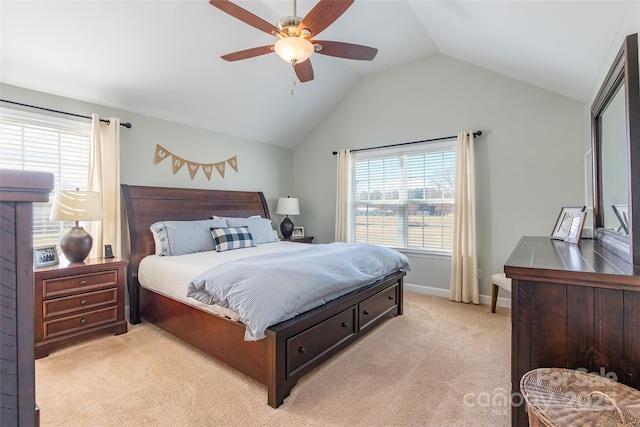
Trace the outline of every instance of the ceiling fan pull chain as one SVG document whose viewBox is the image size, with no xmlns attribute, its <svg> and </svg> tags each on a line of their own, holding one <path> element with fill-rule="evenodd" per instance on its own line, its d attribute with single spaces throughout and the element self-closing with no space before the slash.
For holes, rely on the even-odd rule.
<svg viewBox="0 0 640 427">
<path fill-rule="evenodd" d="M 294 93 L 294 89 L 296 85 L 296 79 L 294 74 L 292 72 L 292 83 L 291 94 L 293 97 Z"/>
</svg>

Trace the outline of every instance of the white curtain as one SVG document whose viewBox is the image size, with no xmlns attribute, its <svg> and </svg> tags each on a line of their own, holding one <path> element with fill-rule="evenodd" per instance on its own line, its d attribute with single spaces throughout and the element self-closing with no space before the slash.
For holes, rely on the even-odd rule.
<svg viewBox="0 0 640 427">
<path fill-rule="evenodd" d="M 450 290 L 450 300 L 461 302 L 479 304 L 479 295 L 476 242 L 475 187 L 474 176 L 474 148 L 473 131 L 468 132 L 459 132 L 457 142 L 456 182 L 455 193 L 454 238 L 453 245 Z"/>
<path fill-rule="evenodd" d="M 105 244 L 111 244 L 114 256 L 122 257 L 121 238 L 121 207 L 120 184 L 119 137 L 120 119 L 112 117 L 108 118 L 109 124 L 100 121 L 98 114 L 92 114 L 92 142 L 88 184 L 88 191 L 97 191 L 101 193 L 103 208 L 103 221 L 92 221 L 88 223 L 88 230 L 93 238 L 93 246 L 90 257 L 102 258 Z"/>
<path fill-rule="evenodd" d="M 352 158 L 351 151 L 347 149 L 339 149 L 337 156 L 337 178 L 335 234 L 335 242 L 350 242 L 351 238 L 351 226 L 350 222 L 351 210 L 351 178 Z"/>
</svg>

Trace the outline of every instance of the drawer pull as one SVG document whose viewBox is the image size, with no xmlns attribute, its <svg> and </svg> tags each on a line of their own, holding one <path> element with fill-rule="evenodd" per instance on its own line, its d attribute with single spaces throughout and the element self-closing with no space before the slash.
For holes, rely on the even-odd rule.
<svg viewBox="0 0 640 427">
<path fill-rule="evenodd" d="M 299 347 L 299 353 L 306 354 L 306 353 L 308 349 L 305 347 Z"/>
<path fill-rule="evenodd" d="M 80 283 L 80 285 L 86 285 L 87 283 L 87 281 L 85 280 L 81 280 Z"/>
<path fill-rule="evenodd" d="M 342 327 L 347 328 L 350 326 L 348 322 L 343 322 L 342 325 Z"/>
<path fill-rule="evenodd" d="M 389 300 L 393 300 L 394 298 L 394 296 L 393 295 L 389 295 L 388 298 Z"/>
<path fill-rule="evenodd" d="M 80 322 L 82 323 L 80 324 L 86 324 L 87 320 L 86 318 L 82 318 Z"/>
<path fill-rule="evenodd" d="M 87 304 L 87 300 L 86 299 L 82 299 L 80 302 L 81 305 L 83 306 Z"/>
<path fill-rule="evenodd" d="M 369 315 L 370 314 L 369 311 L 365 310 L 363 312 L 364 315 Z"/>
</svg>

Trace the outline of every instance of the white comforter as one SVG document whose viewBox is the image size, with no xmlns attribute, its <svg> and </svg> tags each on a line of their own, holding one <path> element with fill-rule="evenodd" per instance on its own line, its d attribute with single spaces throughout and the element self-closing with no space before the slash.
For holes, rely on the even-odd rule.
<svg viewBox="0 0 640 427">
<path fill-rule="evenodd" d="M 234 260 L 279 252 L 291 252 L 305 249 L 307 245 L 298 243 L 278 241 L 240 250 L 235 250 L 223 252 L 209 251 L 177 256 L 167 256 L 149 255 L 142 260 L 139 267 L 138 278 L 140 285 L 145 288 L 169 297 L 208 312 L 227 317 L 234 320 L 238 320 L 238 314 L 229 308 L 216 305 L 205 304 L 187 296 L 187 288 L 192 279 L 211 267 Z"/>
</svg>

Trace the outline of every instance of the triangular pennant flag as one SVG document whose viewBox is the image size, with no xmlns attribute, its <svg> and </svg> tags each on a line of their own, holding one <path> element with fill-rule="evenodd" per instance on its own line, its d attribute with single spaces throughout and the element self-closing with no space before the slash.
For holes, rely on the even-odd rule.
<svg viewBox="0 0 640 427">
<path fill-rule="evenodd" d="M 190 175 L 192 180 L 193 180 L 200 166 L 200 164 L 188 161 L 187 161 L 189 172 Z"/>
<path fill-rule="evenodd" d="M 238 156 L 233 156 L 227 160 L 228 164 L 237 172 L 238 172 L 237 157 Z"/>
<path fill-rule="evenodd" d="M 213 164 L 202 164 L 201 166 L 203 171 L 205 174 L 208 180 L 210 181 L 212 172 L 213 170 Z"/>
<path fill-rule="evenodd" d="M 225 162 L 223 161 L 224 162 L 219 162 L 214 164 L 214 165 L 216 169 L 224 179 L 225 173 Z"/>
<path fill-rule="evenodd" d="M 172 162 L 173 174 L 175 175 L 181 168 L 185 163 L 185 160 L 172 154 Z"/>
<path fill-rule="evenodd" d="M 155 156 L 154 160 L 154 164 L 158 164 L 158 163 L 163 160 L 168 156 L 172 154 L 159 145 L 157 143 Z"/>
</svg>

